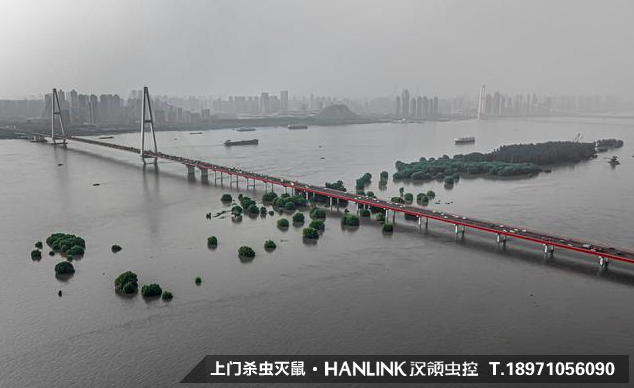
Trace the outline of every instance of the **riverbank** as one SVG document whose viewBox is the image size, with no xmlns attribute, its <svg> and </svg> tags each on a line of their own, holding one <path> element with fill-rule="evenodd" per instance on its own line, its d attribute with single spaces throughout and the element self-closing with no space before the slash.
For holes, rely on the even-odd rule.
<svg viewBox="0 0 634 388">
<path fill-rule="evenodd" d="M 392 118 L 366 116 L 348 119 L 334 119 L 310 117 L 289 117 L 246 119 L 216 119 L 209 123 L 169 125 L 165 124 L 155 124 L 155 131 L 192 131 L 241 128 L 246 127 L 266 128 L 285 127 L 292 124 L 301 124 L 309 126 L 337 126 L 363 124 L 392 123 Z M 130 133 L 139 131 L 139 124 L 122 124 L 114 126 L 75 126 L 66 128 L 66 133 L 75 136 L 94 136 Z M 51 130 L 49 120 L 36 123 L 31 122 L 25 123 L 11 123 L 0 128 L 0 139 L 16 139 L 23 138 L 32 133 L 47 133 Z M 442 117 L 435 120 L 421 120 L 421 122 L 428 121 L 432 122 L 459 121 L 470 119 L 465 117 Z"/>
</svg>

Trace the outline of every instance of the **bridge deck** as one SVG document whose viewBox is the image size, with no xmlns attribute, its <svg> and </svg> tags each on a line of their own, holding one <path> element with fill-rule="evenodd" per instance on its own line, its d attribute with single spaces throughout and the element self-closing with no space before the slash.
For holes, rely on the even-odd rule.
<svg viewBox="0 0 634 388">
<path fill-rule="evenodd" d="M 594 256 L 634 264 L 634 252 L 604 244 L 598 244 L 587 241 L 554 235 L 519 227 L 457 215 L 410 205 L 396 203 L 389 201 L 298 182 L 268 175 L 245 171 L 240 169 L 158 152 L 146 151 L 144 157 L 162 159 L 205 170 L 210 170 L 277 185 L 332 198 L 339 199 L 423 218 L 444 222 L 466 228 L 474 229 L 499 235 Z M 70 140 L 140 154 L 140 149 L 133 147 L 104 142 L 85 138 L 69 136 L 56 136 L 56 139 Z M 49 138 L 50 135 L 40 134 Z"/>
</svg>

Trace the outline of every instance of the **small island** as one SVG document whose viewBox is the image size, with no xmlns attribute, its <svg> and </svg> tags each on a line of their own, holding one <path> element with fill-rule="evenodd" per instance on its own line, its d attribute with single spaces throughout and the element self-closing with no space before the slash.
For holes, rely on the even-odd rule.
<svg viewBox="0 0 634 388">
<path fill-rule="evenodd" d="M 344 226 L 359 226 L 360 222 L 358 217 L 354 215 L 348 214 L 344 214 L 341 219 L 341 225 Z"/>
<path fill-rule="evenodd" d="M 75 271 L 74 267 L 71 262 L 65 261 L 63 261 L 56 264 L 54 269 L 56 275 L 70 275 L 75 273 Z"/>
<path fill-rule="evenodd" d="M 241 246 L 238 250 L 238 254 L 241 259 L 253 259 L 255 256 L 255 252 L 251 247 L 247 246 Z"/>
<path fill-rule="evenodd" d="M 199 276 L 195 278 L 195 283 L 196 285 L 200 285 L 202 282 L 201 276 L 200 278 Z"/>
<path fill-rule="evenodd" d="M 566 141 L 531 144 L 522 144 L 506 145 L 486 154 L 476 152 L 468 154 L 457 154 L 451 158 L 446 155 L 439 158 L 420 158 L 417 162 L 406 163 L 399 161 L 395 162 L 397 171 L 393 176 L 393 180 L 402 180 L 423 181 L 435 179 L 444 180 L 446 185 L 452 185 L 459 179 L 460 174 L 479 175 L 489 175 L 501 177 L 533 175 L 543 171 L 550 171 L 539 166 L 567 163 L 576 163 L 596 157 L 595 143 L 586 143 Z"/>
<path fill-rule="evenodd" d="M 225 203 L 229 203 L 233 201 L 233 199 L 231 195 L 227 193 L 226 193 L 221 196 L 221 202 Z"/>
<path fill-rule="evenodd" d="M 266 240 L 264 243 L 264 246 L 265 250 L 270 251 L 274 250 L 276 249 L 276 245 L 274 241 L 270 240 Z"/>
<path fill-rule="evenodd" d="M 310 228 L 313 228 L 319 231 L 323 231 L 325 229 L 325 225 L 324 221 L 320 220 L 312 220 L 310 224 L 309 225 Z"/>
<path fill-rule="evenodd" d="M 134 272 L 130 271 L 126 271 L 118 276 L 114 281 L 115 289 L 118 292 L 129 294 L 136 293 L 138 289 L 138 280 L 137 276 Z"/>
<path fill-rule="evenodd" d="M 382 232 L 385 233 L 392 233 L 393 231 L 393 224 L 388 223 L 384 223 L 382 226 Z"/>
<path fill-rule="evenodd" d="M 36 260 L 40 260 L 42 256 L 41 253 L 41 251 L 37 249 L 31 251 L 31 259 Z"/>
<path fill-rule="evenodd" d="M 309 214 L 312 219 L 325 219 L 326 217 L 326 211 L 323 209 L 317 207 L 313 207 L 310 212 Z"/>
<path fill-rule="evenodd" d="M 304 214 L 302 213 L 296 212 L 298 213 L 294 213 L 292 217 L 292 220 L 294 224 L 303 224 L 305 220 Z"/>
<path fill-rule="evenodd" d="M 156 297 L 161 296 L 162 292 L 163 292 L 161 288 L 158 284 L 154 283 L 146 285 L 143 285 L 141 291 L 142 296 L 146 298 L 152 297 Z"/>
<path fill-rule="evenodd" d="M 114 244 L 113 246 L 112 244 L 111 250 L 113 253 L 117 253 L 121 251 L 122 249 L 122 247 L 116 244 Z"/>
<path fill-rule="evenodd" d="M 210 236 L 209 238 L 208 236 L 207 243 L 208 247 L 214 248 L 217 247 L 218 243 L 218 240 L 216 236 Z"/>
<path fill-rule="evenodd" d="M 166 290 L 162 292 L 161 298 L 164 300 L 172 300 L 173 298 L 173 296 L 171 292 Z"/>
<path fill-rule="evenodd" d="M 67 258 L 72 258 L 76 256 L 83 256 L 85 249 L 85 241 L 83 238 L 76 236 L 72 234 L 60 233 L 55 233 L 50 235 L 46 240 L 47 245 L 55 251 L 57 251 Z"/>
<path fill-rule="evenodd" d="M 317 229 L 311 227 L 307 227 L 302 230 L 302 235 L 304 239 L 311 240 L 315 240 L 319 239 L 319 234 Z"/>
<path fill-rule="evenodd" d="M 288 219 L 284 218 L 280 218 L 282 219 L 277 220 L 277 227 L 281 229 L 285 229 L 289 227 L 289 223 Z"/>
</svg>

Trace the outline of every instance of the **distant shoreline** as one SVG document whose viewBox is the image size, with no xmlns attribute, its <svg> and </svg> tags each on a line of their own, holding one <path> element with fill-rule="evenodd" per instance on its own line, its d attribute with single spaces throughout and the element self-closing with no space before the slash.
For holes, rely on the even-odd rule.
<svg viewBox="0 0 634 388">
<path fill-rule="evenodd" d="M 170 125 L 160 124 L 155 125 L 156 131 L 202 131 L 222 129 L 235 129 L 245 127 L 286 127 L 291 124 L 304 124 L 310 126 L 322 126 L 391 123 L 391 119 L 385 118 L 362 117 L 351 119 L 325 119 L 284 117 L 272 119 L 265 118 L 261 119 L 230 119 L 218 120 L 211 123 Z M 138 132 L 140 128 L 140 124 L 96 127 L 87 126 L 66 128 L 66 133 L 75 136 L 92 136 L 121 134 Z M 0 127 L 0 139 L 20 139 L 31 133 L 50 133 L 50 123 L 22 123 L 15 125 L 15 129 L 6 127 Z M 459 121 L 471 119 L 466 117 L 456 117 L 446 118 L 442 117 L 437 120 L 416 120 L 421 122 L 432 121 Z"/>
</svg>

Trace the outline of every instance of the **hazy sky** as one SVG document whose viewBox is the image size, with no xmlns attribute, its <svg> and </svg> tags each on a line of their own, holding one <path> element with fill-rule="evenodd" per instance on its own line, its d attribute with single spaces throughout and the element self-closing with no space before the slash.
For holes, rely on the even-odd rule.
<svg viewBox="0 0 634 388">
<path fill-rule="evenodd" d="M 288 89 L 290 93 L 347 96 L 394 95 L 407 87 L 411 92 L 442 95 L 476 94 L 482 82 L 492 91 L 564 94 L 618 94 L 634 96 L 634 0 L 521 0 L 466 0 L 462 1 L 388 0 L 206 0 L 1 0 L 0 5 L 0 98 L 20 98 L 56 87 L 83 92 L 127 94 L 133 88 L 148 85 L 153 94 L 204 95 L 254 94 Z"/>
</svg>

